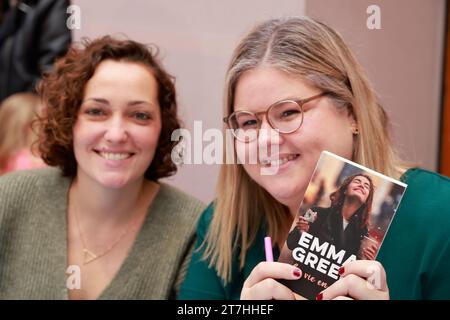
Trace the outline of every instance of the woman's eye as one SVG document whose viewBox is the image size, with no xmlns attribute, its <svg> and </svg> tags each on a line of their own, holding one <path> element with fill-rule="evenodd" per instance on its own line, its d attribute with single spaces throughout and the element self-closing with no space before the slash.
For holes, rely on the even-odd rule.
<svg viewBox="0 0 450 320">
<path fill-rule="evenodd" d="M 242 123 L 241 127 L 251 127 L 256 125 L 257 123 L 257 121 L 255 120 L 249 120 L 245 121 L 244 123 Z"/>
<path fill-rule="evenodd" d="M 145 112 L 137 112 L 133 114 L 134 118 L 135 118 L 142 121 L 150 120 L 151 118 L 150 114 Z"/>
<path fill-rule="evenodd" d="M 85 112 L 87 115 L 94 116 L 98 116 L 105 115 L 105 113 L 102 109 L 98 108 L 90 108 L 85 111 Z"/>
<path fill-rule="evenodd" d="M 283 116 L 286 117 L 290 116 L 291 115 L 299 113 L 299 111 L 297 110 L 287 110 L 283 112 Z"/>
</svg>

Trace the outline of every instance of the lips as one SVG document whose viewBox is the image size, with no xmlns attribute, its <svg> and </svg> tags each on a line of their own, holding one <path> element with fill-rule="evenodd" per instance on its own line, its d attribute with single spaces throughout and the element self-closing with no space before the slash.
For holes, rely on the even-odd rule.
<svg viewBox="0 0 450 320">
<path fill-rule="evenodd" d="M 360 191 L 364 196 L 365 194 L 365 192 L 363 188 L 356 188 L 353 190 L 358 191 Z"/>
<path fill-rule="evenodd" d="M 121 151 L 106 151 L 94 150 L 98 155 L 105 159 L 113 161 L 118 161 L 127 159 L 133 156 L 135 154 L 131 152 Z"/>
<path fill-rule="evenodd" d="M 270 158 L 262 159 L 260 160 L 260 164 L 265 167 L 275 167 L 280 166 L 290 161 L 296 160 L 299 156 L 299 154 L 288 154 L 290 155 L 285 155 L 276 157 L 271 159 Z"/>
</svg>

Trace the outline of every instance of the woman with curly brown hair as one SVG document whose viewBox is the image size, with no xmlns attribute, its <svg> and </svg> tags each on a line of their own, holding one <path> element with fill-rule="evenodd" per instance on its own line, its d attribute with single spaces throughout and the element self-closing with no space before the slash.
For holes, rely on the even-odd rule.
<svg viewBox="0 0 450 320">
<path fill-rule="evenodd" d="M 45 162 L 55 168 L 36 170 L 28 173 L 5 175 L 0 181 L 0 298 L 29 299 L 163 299 L 172 297 L 181 278 L 181 266 L 188 253 L 194 234 L 194 225 L 204 205 L 199 201 L 157 180 L 175 173 L 176 167 L 171 158 L 171 151 L 175 144 L 170 138 L 172 131 L 179 128 L 175 90 L 172 79 L 157 60 L 155 50 L 133 41 L 104 37 L 84 44 L 81 48 L 73 46 L 65 57 L 58 61 L 53 72 L 45 76 L 38 89 L 45 107 L 44 115 L 40 121 L 39 150 Z"/>
</svg>

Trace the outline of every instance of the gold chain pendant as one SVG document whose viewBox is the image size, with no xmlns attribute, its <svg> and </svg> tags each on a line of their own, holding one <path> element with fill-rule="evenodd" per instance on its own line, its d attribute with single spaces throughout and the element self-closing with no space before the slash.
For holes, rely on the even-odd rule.
<svg viewBox="0 0 450 320">
<path fill-rule="evenodd" d="M 93 253 L 89 250 L 85 248 L 83 249 L 84 259 L 83 264 L 85 265 L 93 261 L 99 257 Z"/>
</svg>

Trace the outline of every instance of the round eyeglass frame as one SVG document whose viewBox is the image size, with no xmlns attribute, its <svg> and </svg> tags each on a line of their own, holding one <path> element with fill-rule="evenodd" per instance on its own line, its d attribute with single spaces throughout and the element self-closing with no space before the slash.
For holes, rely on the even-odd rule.
<svg viewBox="0 0 450 320">
<path fill-rule="evenodd" d="M 264 111 L 254 113 L 250 111 L 246 111 L 244 110 L 240 111 L 236 111 L 227 116 L 222 119 L 232 131 L 233 136 L 240 141 L 248 143 L 256 139 L 257 135 L 251 139 L 247 137 L 244 139 L 240 138 L 236 131 L 239 129 L 233 129 L 231 122 L 232 117 L 240 113 L 240 114 L 244 113 L 255 116 L 257 120 L 257 130 L 259 130 L 261 126 L 262 122 L 261 118 L 257 115 L 263 115 L 267 120 L 272 129 L 276 130 L 280 133 L 285 134 L 289 134 L 294 132 L 298 130 L 302 126 L 303 122 L 303 105 L 311 101 L 321 97 L 327 94 L 327 92 L 323 92 L 308 98 L 295 100 L 289 99 L 278 101 L 272 104 Z M 301 120 L 299 125 L 294 129 L 286 131 L 281 131 L 278 127 L 274 126 L 268 115 L 271 109 L 283 103 L 293 103 L 297 104 L 300 109 L 301 113 Z"/>
</svg>

